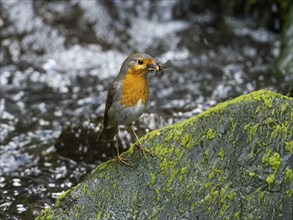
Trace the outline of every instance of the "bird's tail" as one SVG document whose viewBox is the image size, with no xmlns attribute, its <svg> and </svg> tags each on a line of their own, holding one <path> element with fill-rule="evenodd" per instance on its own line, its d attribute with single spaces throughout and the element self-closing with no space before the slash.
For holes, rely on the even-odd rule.
<svg viewBox="0 0 293 220">
<path fill-rule="evenodd" d="M 116 131 L 117 127 L 112 127 L 114 128 L 108 128 L 110 129 L 103 128 L 103 129 L 99 135 L 97 139 L 98 142 L 108 142 L 113 140 L 116 133 Z"/>
</svg>

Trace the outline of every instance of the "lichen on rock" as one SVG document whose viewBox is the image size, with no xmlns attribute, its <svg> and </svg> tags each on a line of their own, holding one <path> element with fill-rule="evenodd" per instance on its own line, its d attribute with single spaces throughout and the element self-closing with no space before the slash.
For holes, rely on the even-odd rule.
<svg viewBox="0 0 293 220">
<path fill-rule="evenodd" d="M 260 90 L 220 104 L 199 115 L 179 124 L 173 125 L 150 133 L 141 138 L 141 142 L 149 152 L 149 158 L 143 157 L 134 145 L 122 156 L 130 160 L 131 166 L 124 166 L 113 160 L 102 164 L 83 182 L 60 197 L 54 207 L 43 211 L 38 219 L 189 219 L 291 219 L 293 211 L 292 193 L 293 189 L 292 171 L 293 157 L 292 153 L 293 127 L 292 117 L 293 105 L 293 99 L 270 91 Z"/>
</svg>

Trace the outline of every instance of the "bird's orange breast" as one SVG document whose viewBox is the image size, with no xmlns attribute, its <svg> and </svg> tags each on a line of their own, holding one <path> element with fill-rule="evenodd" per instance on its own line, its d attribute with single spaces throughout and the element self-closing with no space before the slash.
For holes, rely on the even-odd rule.
<svg viewBox="0 0 293 220">
<path fill-rule="evenodd" d="M 149 97 L 149 91 L 147 79 L 146 80 L 145 76 L 128 73 L 126 75 L 122 85 L 122 91 L 121 104 L 127 107 L 132 107 L 137 105 L 140 100 L 144 105 L 147 104 Z"/>
</svg>

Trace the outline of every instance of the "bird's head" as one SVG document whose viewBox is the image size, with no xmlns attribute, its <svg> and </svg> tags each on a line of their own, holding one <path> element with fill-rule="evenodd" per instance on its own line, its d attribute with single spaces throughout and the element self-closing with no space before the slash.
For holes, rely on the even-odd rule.
<svg viewBox="0 0 293 220">
<path fill-rule="evenodd" d="M 124 71 L 125 71 L 129 74 L 132 74 L 140 76 L 146 76 L 148 72 L 155 72 L 159 71 L 159 66 L 155 60 L 149 55 L 144 53 L 135 53 L 131 55 L 123 62 L 121 70 Z"/>
</svg>

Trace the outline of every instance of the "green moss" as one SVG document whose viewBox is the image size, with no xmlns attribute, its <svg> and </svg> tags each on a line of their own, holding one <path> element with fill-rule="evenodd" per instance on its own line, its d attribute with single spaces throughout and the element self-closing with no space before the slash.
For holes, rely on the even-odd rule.
<svg viewBox="0 0 293 220">
<path fill-rule="evenodd" d="M 282 159 L 278 153 L 274 153 L 273 156 L 269 157 L 268 161 L 270 166 L 272 167 L 272 169 L 276 171 L 279 170 L 279 169 L 282 164 Z"/>
<path fill-rule="evenodd" d="M 155 184 L 156 184 L 157 180 L 157 174 L 153 173 L 150 174 L 150 179 L 148 184 L 151 186 Z"/>
<path fill-rule="evenodd" d="M 254 113 L 254 115 L 256 115 L 262 110 L 262 106 L 260 105 L 258 105 Z"/>
<path fill-rule="evenodd" d="M 181 125 L 177 127 L 176 132 L 174 137 L 174 141 L 175 139 L 176 141 L 180 140 L 180 137 L 181 139 L 183 132 L 184 134 L 185 128 L 184 129 L 185 125 L 183 124 L 181 124 Z"/>
<path fill-rule="evenodd" d="M 91 177 L 96 175 L 98 173 L 99 176 L 103 178 L 104 177 L 106 176 L 107 172 L 106 170 L 112 165 L 116 163 L 118 161 L 114 159 L 113 159 L 111 160 L 110 160 L 100 164 L 91 175 L 88 176 L 88 178 L 92 178 Z"/>
<path fill-rule="evenodd" d="M 285 150 L 288 151 L 292 156 L 293 154 L 293 141 L 288 141 L 290 142 L 285 142 Z"/>
<path fill-rule="evenodd" d="M 274 124 L 275 123 L 274 118 L 273 120 L 270 116 L 268 119 L 267 117 L 267 121 L 266 119 L 265 124 L 270 125 Z"/>
<path fill-rule="evenodd" d="M 259 200 L 263 200 L 265 196 L 265 194 L 263 190 L 264 189 L 260 187 L 258 188 L 254 191 L 255 196 L 256 195 L 258 195 Z"/>
<path fill-rule="evenodd" d="M 227 211 L 228 210 L 230 209 L 231 205 L 229 204 L 223 204 L 223 205 L 220 210 L 220 215 L 222 218 Z"/>
<path fill-rule="evenodd" d="M 272 152 L 271 148 L 270 150 L 269 148 L 264 154 L 262 158 L 262 163 L 264 164 L 268 164 L 269 160 L 268 162 L 270 156 Z"/>
<path fill-rule="evenodd" d="M 131 209 L 129 210 L 132 215 L 132 219 L 135 220 L 137 219 L 139 215 L 139 211 L 136 209 Z"/>
<path fill-rule="evenodd" d="M 168 152 L 171 150 L 166 147 L 162 145 L 157 145 L 153 153 L 157 156 L 163 158 L 165 158 L 168 153 L 170 153 Z"/>
<path fill-rule="evenodd" d="M 163 131 L 163 129 L 152 130 L 154 131 L 148 133 L 142 137 L 140 139 L 141 143 L 142 143 L 147 140 L 155 138 L 159 136 L 164 135 L 165 132 L 168 132 L 168 128 L 170 131 L 170 129 L 172 125 L 168 126 L 166 126 Z"/>
<path fill-rule="evenodd" d="M 182 152 L 180 148 L 176 148 L 174 152 L 177 158 L 181 157 L 180 156 L 180 153 L 182 156 Z"/>
<path fill-rule="evenodd" d="M 115 190 L 117 189 L 117 183 L 114 183 L 112 187 L 114 191 Z"/>
<path fill-rule="evenodd" d="M 218 197 L 220 193 L 217 189 L 217 186 L 216 186 L 211 189 L 209 194 L 205 197 L 203 201 L 206 203 L 210 204 L 215 201 Z"/>
<path fill-rule="evenodd" d="M 53 220 L 54 218 L 54 212 L 51 208 L 47 208 L 45 209 L 41 212 L 40 216 L 35 219 L 37 220 Z"/>
<path fill-rule="evenodd" d="M 250 123 L 246 125 L 245 124 L 244 129 L 245 131 L 250 130 L 250 125 L 251 127 Z"/>
<path fill-rule="evenodd" d="M 206 149 L 204 153 L 204 158 L 205 156 L 208 160 L 208 158 L 210 154 L 210 150 L 208 149 Z"/>
<path fill-rule="evenodd" d="M 293 173 L 292 169 L 291 169 L 288 167 L 287 166 L 285 173 L 285 181 L 289 182 L 293 182 Z"/>
<path fill-rule="evenodd" d="M 201 161 L 201 163 L 206 164 L 207 164 L 209 160 L 210 150 L 208 149 L 207 148 L 203 154 Z"/>
<path fill-rule="evenodd" d="M 166 159 L 168 158 L 163 158 L 163 159 L 160 164 L 160 169 L 162 174 L 166 176 L 168 176 L 172 175 L 172 174 L 175 170 L 176 163 L 177 161 Z M 177 170 L 176 172 L 178 172 Z M 171 175 L 170 173 L 171 171 Z"/>
<path fill-rule="evenodd" d="M 101 172 L 100 177 L 102 180 L 107 174 L 107 172 Z"/>
<path fill-rule="evenodd" d="M 178 181 L 179 179 L 179 182 L 182 182 L 186 173 L 188 172 L 188 168 L 186 167 L 182 167 L 184 168 L 181 168 L 179 177 Z"/>
<path fill-rule="evenodd" d="M 73 187 L 70 189 L 61 194 L 57 200 L 55 204 L 55 207 L 60 207 L 61 204 L 63 199 L 67 196 L 68 192 L 69 193 L 80 186 L 80 184 L 76 185 L 78 186 Z"/>
<path fill-rule="evenodd" d="M 235 212 L 233 215 L 236 220 L 239 220 L 241 215 L 240 214 L 240 210 L 239 212 Z"/>
<path fill-rule="evenodd" d="M 289 125 L 288 121 L 283 123 L 282 122 L 281 130 L 283 138 L 286 139 L 287 138 Z"/>
<path fill-rule="evenodd" d="M 261 98 L 263 102 L 265 107 L 268 108 L 272 108 L 273 101 L 273 97 L 271 96 L 261 96 Z"/>
<path fill-rule="evenodd" d="M 221 188 L 220 193 L 221 198 L 222 196 L 221 202 L 224 202 L 226 198 L 226 194 L 230 187 L 230 184 L 227 184 L 225 187 Z"/>
<path fill-rule="evenodd" d="M 218 180 L 220 182 L 224 183 L 228 180 L 224 177 L 219 177 Z"/>
<path fill-rule="evenodd" d="M 182 146 L 187 147 L 185 148 L 190 149 L 192 148 L 194 144 L 192 136 L 188 134 L 186 134 L 182 139 Z"/>
<path fill-rule="evenodd" d="M 250 141 L 251 142 L 253 138 L 256 133 L 257 130 L 259 126 L 259 124 L 255 124 L 257 125 L 252 126 L 249 128 L 250 134 L 249 142 Z"/>
<path fill-rule="evenodd" d="M 268 186 L 269 191 L 271 186 L 274 182 L 275 178 L 275 173 L 271 174 L 266 178 L 266 181 L 268 185 Z"/>
<path fill-rule="evenodd" d="M 136 190 L 133 194 L 133 203 L 136 204 L 138 203 L 139 197 L 139 192 L 137 191 Z"/>
<path fill-rule="evenodd" d="M 236 123 L 234 118 L 231 118 L 230 122 L 231 120 L 231 128 L 230 135 L 226 138 L 229 139 L 233 138 L 235 131 L 237 127 L 237 123 Z"/>
<path fill-rule="evenodd" d="M 158 217 L 157 216 L 159 213 L 163 208 L 156 208 L 153 213 L 151 217 L 150 215 L 150 219 L 158 220 Z"/>
<path fill-rule="evenodd" d="M 225 156 L 224 151 L 222 148 L 218 153 L 218 157 L 222 160 L 223 160 Z"/>
<path fill-rule="evenodd" d="M 221 188 L 219 196 L 220 202 L 219 200 L 220 208 L 220 215 L 223 216 L 230 208 L 233 203 L 234 199 L 236 195 L 236 191 L 235 190 L 231 190 L 228 194 L 228 192 L 230 188 L 230 184 L 228 184 L 223 188 Z"/>
<path fill-rule="evenodd" d="M 83 187 L 83 194 L 86 195 L 87 189 L 85 185 Z"/>
<path fill-rule="evenodd" d="M 274 139 L 276 139 L 279 133 L 281 133 L 281 126 L 280 125 L 276 125 L 274 128 L 274 131 L 271 133 L 270 142 Z"/>
<path fill-rule="evenodd" d="M 96 219 L 99 220 L 104 218 L 104 214 L 103 211 L 99 211 L 96 215 Z"/>
<path fill-rule="evenodd" d="M 174 181 L 175 179 L 176 176 L 177 178 L 178 172 L 177 170 L 173 170 L 171 173 L 170 177 L 167 182 L 167 187 L 170 187 Z"/>
<path fill-rule="evenodd" d="M 234 189 L 232 190 L 231 191 L 227 197 L 230 201 L 234 201 L 234 199 L 236 195 L 236 191 Z"/>
<path fill-rule="evenodd" d="M 214 179 L 217 174 L 223 175 L 222 174 L 225 172 L 216 168 L 213 168 L 209 175 L 208 176 L 209 179 Z"/>
<path fill-rule="evenodd" d="M 210 128 L 207 133 L 206 138 L 207 136 L 207 139 L 211 141 L 212 140 L 216 137 L 217 134 L 216 131 Z"/>
<path fill-rule="evenodd" d="M 288 106 L 288 102 L 285 102 L 285 104 L 281 105 L 281 114 L 285 114 L 284 113 L 286 110 Z"/>
<path fill-rule="evenodd" d="M 159 188 L 155 190 L 155 198 L 157 202 L 160 202 L 161 200 L 160 195 L 159 197 L 161 189 Z"/>
<path fill-rule="evenodd" d="M 293 197 L 293 189 L 290 189 L 286 191 L 286 195 L 290 198 Z"/>
<path fill-rule="evenodd" d="M 168 135 L 164 140 L 165 142 L 169 142 L 173 137 L 174 139 L 174 135 L 175 135 L 173 131 L 170 131 Z"/>
<path fill-rule="evenodd" d="M 252 147 L 250 152 L 249 155 L 250 159 L 251 159 L 255 156 L 254 151 L 254 147 Z"/>
<path fill-rule="evenodd" d="M 211 182 L 206 182 L 204 186 L 205 189 L 209 188 L 212 184 Z"/>
<path fill-rule="evenodd" d="M 77 212 L 75 212 L 75 217 L 76 219 L 80 219 L 81 217 L 81 213 L 80 212 L 81 208 L 80 205 L 77 205 L 76 207 L 77 211 L 76 209 Z"/>
<path fill-rule="evenodd" d="M 187 173 L 188 169 L 187 167 L 183 167 L 180 172 L 181 175 L 183 175 Z"/>
<path fill-rule="evenodd" d="M 213 171 L 208 175 L 209 180 L 210 179 L 214 179 L 216 175 Z"/>
<path fill-rule="evenodd" d="M 237 125 L 237 124 L 233 118 L 231 120 L 231 132 L 230 136 L 231 138 L 234 133 L 236 129 Z"/>
<path fill-rule="evenodd" d="M 251 180 L 255 175 L 256 175 L 254 171 L 249 171 L 249 174 L 248 174 Z"/>
<path fill-rule="evenodd" d="M 198 206 L 199 202 L 197 201 L 196 201 L 192 204 L 191 209 L 193 210 Z"/>
</svg>

